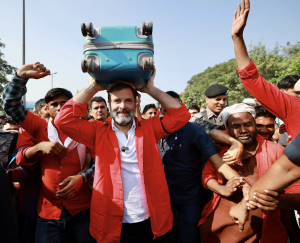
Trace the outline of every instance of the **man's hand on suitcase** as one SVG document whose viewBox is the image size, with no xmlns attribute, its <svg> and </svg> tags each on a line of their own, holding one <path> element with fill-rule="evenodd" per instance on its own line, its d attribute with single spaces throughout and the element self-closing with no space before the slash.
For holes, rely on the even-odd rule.
<svg viewBox="0 0 300 243">
<path fill-rule="evenodd" d="M 17 75 L 23 78 L 28 79 L 32 78 L 34 79 L 38 79 L 42 78 L 51 74 L 49 70 L 42 64 L 38 62 L 37 62 L 33 64 L 27 64 L 20 67 L 17 72 Z"/>
<path fill-rule="evenodd" d="M 96 92 L 102 91 L 107 89 L 107 87 L 105 87 L 96 82 L 95 78 L 94 80 L 90 75 L 88 80 L 90 85 L 96 89 L 98 91 Z"/>
<path fill-rule="evenodd" d="M 151 77 L 148 81 L 146 86 L 137 90 L 139 90 L 141 92 L 150 94 L 148 93 L 155 88 L 154 84 L 154 80 L 156 73 L 156 69 L 154 66 L 154 71 Z"/>
</svg>

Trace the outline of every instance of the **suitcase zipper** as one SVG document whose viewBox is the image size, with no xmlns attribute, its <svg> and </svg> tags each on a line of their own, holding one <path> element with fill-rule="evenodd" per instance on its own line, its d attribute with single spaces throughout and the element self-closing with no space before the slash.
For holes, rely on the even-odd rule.
<svg viewBox="0 0 300 243">
<path fill-rule="evenodd" d="M 154 45 L 152 42 L 142 41 L 135 41 L 131 42 L 89 42 L 84 44 L 84 52 L 91 50 L 100 50 L 119 49 L 143 49 L 152 50 L 150 51 L 154 52 Z"/>
</svg>

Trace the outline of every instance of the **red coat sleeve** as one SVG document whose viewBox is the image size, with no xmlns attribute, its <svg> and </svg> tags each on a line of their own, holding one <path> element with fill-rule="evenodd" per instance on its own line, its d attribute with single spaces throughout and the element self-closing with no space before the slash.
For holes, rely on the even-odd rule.
<svg viewBox="0 0 300 243">
<path fill-rule="evenodd" d="M 217 179 L 215 180 L 219 179 L 217 177 L 217 173 L 218 173 L 211 162 L 210 161 L 209 159 L 206 163 L 204 168 L 202 172 L 202 182 L 203 186 L 207 189 L 210 189 L 207 186 L 207 182 L 211 179 Z"/>
<path fill-rule="evenodd" d="M 30 112 L 27 112 L 27 115 L 24 121 L 22 122 L 21 127 L 27 131 L 30 136 L 34 138 L 37 136 L 41 129 L 44 129 L 47 124 L 47 121 L 44 119 Z"/>
<path fill-rule="evenodd" d="M 252 60 L 249 65 L 243 69 L 238 71 L 242 82 L 244 86 L 263 106 L 277 117 L 284 121 L 286 119 L 300 111 L 300 104 L 297 97 L 291 96 L 281 91 L 280 91 L 278 87 L 266 81 L 259 73 L 255 65 Z"/>
<path fill-rule="evenodd" d="M 103 126 L 103 122 L 92 122 L 81 119 L 86 113 L 87 107 L 87 103 L 78 103 L 73 101 L 73 99 L 71 99 L 65 103 L 61 110 L 58 114 L 55 119 L 55 125 L 68 136 L 74 140 L 85 145 L 91 149 L 95 150 L 95 143 L 97 127 Z"/>
<path fill-rule="evenodd" d="M 181 103 L 182 107 L 176 108 L 167 109 L 167 113 L 164 115 L 162 119 L 158 117 L 142 121 L 143 122 L 151 126 L 152 126 L 154 131 L 156 140 L 158 141 L 163 138 L 167 136 L 171 133 L 175 132 L 187 124 L 191 116 L 190 114 L 183 103 Z"/>
</svg>

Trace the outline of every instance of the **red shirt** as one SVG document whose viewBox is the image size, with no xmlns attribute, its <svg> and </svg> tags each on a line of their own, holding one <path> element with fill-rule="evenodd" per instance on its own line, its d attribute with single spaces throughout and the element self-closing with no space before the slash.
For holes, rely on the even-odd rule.
<svg viewBox="0 0 300 243">
<path fill-rule="evenodd" d="M 287 132 L 293 139 L 300 131 L 300 98 L 289 95 L 283 92 L 276 86 L 266 81 L 258 72 L 255 65 L 252 60 L 249 65 L 243 69 L 238 71 L 239 75 L 244 86 L 263 106 L 277 117 L 281 119 L 286 124 Z"/>
<path fill-rule="evenodd" d="M 95 150 L 96 154 L 95 173 L 91 206 L 90 229 L 91 235 L 99 242 L 120 242 L 120 238 L 123 216 L 123 191 L 121 171 L 121 160 L 118 142 L 116 135 L 111 126 L 111 116 L 105 123 L 95 122 L 89 122 L 79 119 L 86 111 L 87 103 L 77 103 L 70 99 L 63 107 L 58 115 L 56 125 L 64 132 L 73 139 Z M 145 188 L 151 223 L 152 231 L 156 239 L 159 236 L 163 235 L 172 229 L 173 219 L 168 188 L 160 155 L 157 145 L 157 141 L 169 135 L 164 130 L 173 133 L 185 125 L 190 120 L 190 115 L 185 106 L 183 104 L 180 108 L 168 109 L 162 120 L 156 117 L 146 120 L 136 121 L 135 137 L 137 158 L 142 180 Z"/>
<path fill-rule="evenodd" d="M 51 155 L 44 154 L 40 155 L 40 163 L 42 179 L 40 194 L 37 206 L 37 211 L 40 217 L 47 219 L 59 220 L 63 206 L 67 209 L 72 216 L 90 207 L 91 195 L 91 191 L 87 184 L 83 184 L 75 197 L 70 200 L 63 200 L 57 197 L 56 196 L 56 192 L 63 188 L 59 187 L 59 183 L 69 176 L 77 175 L 81 170 L 80 159 L 76 148 L 69 152 L 65 158 L 56 157 Z M 45 141 L 49 142 L 47 130 L 48 123 L 48 119 L 43 119 L 27 111 L 27 115 L 21 126 L 23 129 L 20 130 L 17 144 L 17 148 L 25 146 L 18 154 L 17 163 L 22 166 L 33 165 L 36 161 L 29 163 L 26 162 L 25 155 L 26 150 L 34 145 L 31 137 L 35 138 L 35 142 L 38 143 Z M 59 138 L 63 143 L 67 137 L 63 132 L 57 129 Z"/>
<path fill-rule="evenodd" d="M 280 243 L 287 242 L 288 238 L 285 228 L 282 223 L 280 219 L 281 214 L 279 209 L 273 211 L 264 211 L 263 218 L 263 223 L 262 232 L 261 243 L 271 243 L 276 242 Z M 257 135 L 256 139 L 259 143 L 259 147 L 256 154 L 256 159 L 258 172 L 258 176 L 261 177 L 268 169 L 283 153 L 284 148 L 280 145 L 270 141 L 265 140 L 261 135 Z M 217 179 L 220 184 L 223 184 L 223 177 L 216 170 L 213 166 L 211 162 L 208 160 L 203 170 L 202 177 L 202 182 L 204 187 L 208 189 L 207 184 L 208 180 L 213 179 L 211 178 Z M 202 218 L 199 222 L 198 226 L 199 225 L 203 224 L 211 213 L 215 210 L 219 203 L 221 197 L 218 193 L 214 193 L 209 203 L 206 205 L 201 214 Z M 226 145 L 220 152 L 221 156 L 229 149 Z M 229 218 L 229 211 L 228 216 Z"/>
</svg>

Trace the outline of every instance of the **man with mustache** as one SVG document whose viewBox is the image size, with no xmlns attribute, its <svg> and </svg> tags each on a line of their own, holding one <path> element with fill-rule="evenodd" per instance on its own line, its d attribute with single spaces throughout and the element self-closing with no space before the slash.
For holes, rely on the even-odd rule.
<svg viewBox="0 0 300 243">
<path fill-rule="evenodd" d="M 273 212 L 266 213 L 258 208 L 250 213 L 249 221 L 246 222 L 243 232 L 239 232 L 239 227 L 233 222 L 229 215 L 230 208 L 236 205 L 243 200 L 243 194 L 238 190 L 239 184 L 238 178 L 233 178 L 228 181 L 221 176 L 215 169 L 210 161 L 207 161 L 202 174 L 202 180 L 204 187 L 208 188 L 214 192 L 211 202 L 207 204 L 202 213 L 202 219 L 198 222 L 201 226 L 200 230 L 201 236 L 201 242 L 244 242 L 248 240 L 250 242 L 257 242 L 261 239 L 272 239 L 267 242 L 285 242 L 281 239 L 288 241 L 285 229 L 280 220 L 280 213 L 278 209 Z M 225 108 L 220 114 L 218 119 L 224 123 L 231 136 L 241 142 L 244 146 L 244 151 L 242 155 L 241 162 L 231 167 L 239 173 L 248 184 L 253 185 L 258 178 L 268 169 L 271 164 L 283 154 L 283 147 L 265 139 L 257 133 L 255 125 L 255 109 L 247 104 L 241 103 Z M 226 145 L 220 152 L 221 155 L 228 150 Z"/>
<path fill-rule="evenodd" d="M 266 140 L 273 141 L 272 138 L 275 132 L 275 116 L 267 110 L 262 106 L 257 106 L 255 107 L 256 115 L 255 121 L 256 123 L 257 133 L 266 139 Z"/>
<path fill-rule="evenodd" d="M 182 127 L 188 122 L 190 115 L 185 106 L 155 87 L 153 82 L 155 75 L 155 71 L 146 87 L 139 90 L 145 92 L 161 103 L 167 109 L 167 113 L 162 119 L 154 117 L 151 119 L 138 121 L 135 117 L 137 92 L 133 83 L 125 81 L 116 81 L 108 90 L 108 105 L 112 116 L 104 123 L 80 120 L 86 109 L 87 103 L 98 91 L 106 89 L 90 78 L 90 84 L 70 101 L 66 103 L 58 117 L 58 127 L 70 136 L 85 144 L 89 144 L 96 153 L 95 173 L 91 209 L 90 233 L 99 242 L 163 242 L 162 236 L 171 229 L 173 220 L 168 189 L 160 156 L 157 146 L 157 141 Z"/>
<path fill-rule="evenodd" d="M 107 120 L 108 114 L 108 110 L 107 105 L 105 99 L 100 96 L 96 97 L 94 97 L 90 100 L 89 105 L 89 113 L 93 118 L 93 119 L 104 122 Z"/>
</svg>

